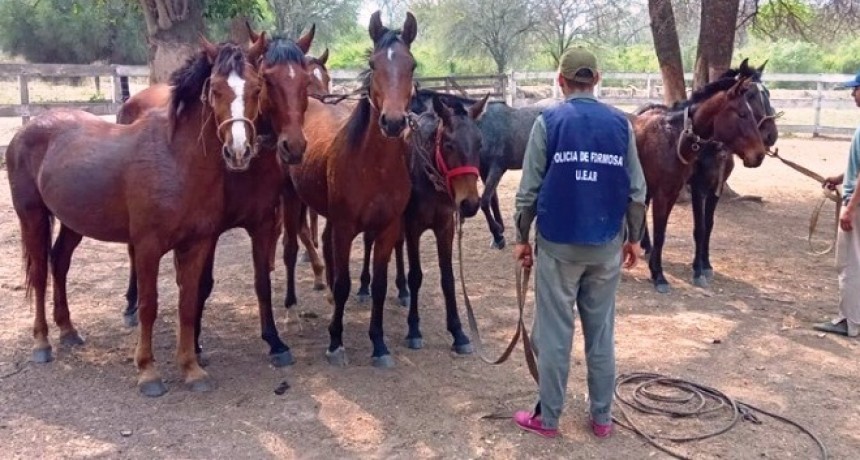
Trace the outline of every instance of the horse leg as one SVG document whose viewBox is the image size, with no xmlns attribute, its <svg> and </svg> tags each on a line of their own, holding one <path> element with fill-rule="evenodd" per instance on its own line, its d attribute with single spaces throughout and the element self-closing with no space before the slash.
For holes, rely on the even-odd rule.
<svg viewBox="0 0 860 460">
<path fill-rule="evenodd" d="M 318 223 L 318 215 L 313 209 L 308 209 L 307 214 L 308 227 L 310 244 L 312 245 L 315 250 L 319 248 Z M 309 246 L 305 245 L 306 249 L 302 261 L 306 263 L 314 260 Z"/>
<path fill-rule="evenodd" d="M 653 209 L 652 213 L 654 230 L 653 247 L 649 260 L 649 266 L 651 273 L 652 280 L 656 290 L 660 293 L 669 293 L 669 285 L 663 273 L 662 266 L 662 251 L 665 240 L 665 235 L 669 217 L 675 197 L 656 196 L 653 202 Z"/>
<path fill-rule="evenodd" d="M 155 397 L 163 395 L 167 390 L 156 368 L 152 351 L 152 336 L 154 323 L 157 317 L 158 303 L 157 281 L 159 269 L 159 262 L 164 252 L 157 243 L 158 242 L 136 242 L 134 253 L 134 264 L 137 275 L 138 293 L 138 301 L 139 335 L 135 353 L 135 362 L 138 369 L 138 387 L 140 392 L 146 396 Z"/>
<path fill-rule="evenodd" d="M 67 282 L 67 274 L 69 270 L 73 252 L 81 241 L 82 236 L 62 224 L 59 233 L 52 248 L 50 260 L 53 280 L 54 320 L 61 332 L 60 337 L 61 344 L 68 346 L 82 345 L 84 341 L 71 322 L 66 290 Z"/>
<path fill-rule="evenodd" d="M 694 258 L 692 263 L 693 273 L 693 284 L 698 287 L 708 288 L 708 280 L 703 274 L 703 257 L 705 230 L 705 212 L 707 188 L 695 175 L 691 183 L 691 198 L 694 221 L 694 225 L 693 234 L 695 246 Z"/>
<path fill-rule="evenodd" d="M 138 326 L 138 318 L 137 316 L 138 306 L 137 277 L 134 265 L 134 248 L 130 243 L 127 248 L 129 256 L 130 264 L 129 277 L 127 290 L 125 296 L 127 304 L 123 312 L 123 322 L 126 327 L 132 328 Z"/>
<path fill-rule="evenodd" d="M 356 233 L 347 227 L 335 227 L 328 220 L 323 235 L 323 249 L 327 258 L 326 262 L 327 270 L 330 274 L 331 279 L 330 283 L 334 306 L 332 318 L 329 326 L 330 344 L 326 352 L 326 357 L 331 365 L 347 365 L 346 353 L 343 344 L 342 334 L 343 330 L 343 317 L 345 305 L 350 293 L 351 283 L 349 269 L 349 259 L 352 242 Z"/>
<path fill-rule="evenodd" d="M 209 391 L 212 387 L 209 376 L 199 365 L 195 351 L 195 330 L 197 325 L 200 282 L 210 253 L 214 252 L 217 237 L 207 237 L 194 242 L 187 246 L 174 249 L 176 270 L 176 280 L 179 287 L 179 330 L 177 344 L 176 361 L 182 372 L 186 385 L 190 387 L 192 391 Z M 255 266 L 259 264 L 265 273 L 268 273 L 268 260 L 269 252 L 255 251 Z"/>
<path fill-rule="evenodd" d="M 51 247 L 51 223 L 49 211 L 40 203 L 33 203 L 28 206 L 19 208 L 16 204 L 21 229 L 23 250 L 26 270 L 25 279 L 27 298 L 33 293 L 35 294 L 35 315 L 33 332 L 34 344 L 32 355 L 32 361 L 38 363 L 46 363 L 52 361 L 52 350 L 48 337 L 48 327 L 46 317 L 45 299 L 46 295 L 49 255 Z"/>
<path fill-rule="evenodd" d="M 485 187 L 481 199 L 481 209 L 484 214 L 490 231 L 493 236 L 492 248 L 503 249 L 506 244 L 502 226 L 496 220 L 492 215 L 491 204 L 496 193 L 496 189 L 504 172 L 500 167 L 492 166 L 485 181 Z"/>
<path fill-rule="evenodd" d="M 491 207 L 493 214 L 495 220 L 496 220 L 500 232 L 504 234 L 505 227 L 502 214 L 500 210 L 498 195 L 497 193 L 494 193 L 492 197 L 491 203 Z"/>
<path fill-rule="evenodd" d="M 421 229 L 407 221 L 405 225 L 405 239 L 407 254 L 409 260 L 408 287 L 411 294 L 407 319 L 408 331 L 406 338 L 406 344 L 409 349 L 421 349 L 423 346 L 423 339 L 420 330 L 420 318 L 418 310 L 418 303 L 419 293 L 423 280 L 423 275 L 420 258 L 420 245 Z"/>
<path fill-rule="evenodd" d="M 371 319 L 369 331 L 369 336 L 373 344 L 373 366 L 380 368 L 389 368 L 394 366 L 394 361 L 384 341 L 383 320 L 383 310 L 387 289 L 388 276 L 387 271 L 392 251 L 397 243 L 402 237 L 402 220 L 398 218 L 392 221 L 387 228 L 377 235 L 374 241 L 373 264 L 373 276 L 371 290 L 373 303 L 371 313 Z"/>
<path fill-rule="evenodd" d="M 282 207 L 279 203 L 273 211 L 276 224 L 272 227 L 272 241 L 277 242 L 281 236 L 283 225 L 283 211 Z M 269 271 L 274 272 L 277 256 L 277 244 L 273 244 L 269 256 Z"/>
<path fill-rule="evenodd" d="M 308 228 L 304 217 L 301 217 L 299 221 L 302 224 L 299 229 L 298 235 L 301 242 L 305 249 L 305 257 L 311 264 L 314 275 L 314 279 L 313 290 L 318 291 L 325 289 L 326 285 L 323 279 L 324 273 L 324 265 L 317 250 L 318 244 L 313 241 L 312 230 Z M 303 204 L 301 204 L 301 212 L 303 215 L 312 210 Z"/>
<path fill-rule="evenodd" d="M 643 236 L 640 245 L 644 255 L 649 255 L 652 250 L 651 239 L 649 233 L 648 226 L 646 220 L 643 230 Z M 650 197 L 646 197 L 646 211 L 650 204 Z M 652 216 L 653 218 L 653 211 Z"/>
<path fill-rule="evenodd" d="M 470 354 L 474 351 L 468 337 L 464 334 L 457 307 L 454 272 L 452 264 L 455 223 L 451 220 L 446 220 L 443 224 L 438 224 L 434 229 L 436 239 L 438 260 L 440 271 L 440 282 L 445 302 L 446 312 L 446 322 L 448 331 L 452 334 L 454 340 L 451 348 L 458 354 Z"/>
<path fill-rule="evenodd" d="M 195 345 L 195 352 L 201 366 L 205 366 L 206 360 L 202 357 L 203 350 L 200 344 L 200 336 L 202 329 L 202 321 L 206 302 L 211 294 L 214 287 L 214 278 L 213 274 L 214 270 L 215 247 L 213 246 L 211 251 L 207 256 L 200 280 L 198 289 L 197 314 L 195 321 L 195 335 L 194 339 Z"/>
<path fill-rule="evenodd" d="M 286 291 L 284 305 L 288 309 L 297 304 L 295 281 L 295 277 L 296 263 L 298 251 L 298 239 L 301 214 L 301 205 L 294 191 L 291 196 L 283 195 L 282 200 L 282 211 L 284 231 L 283 246 L 283 259 L 286 271 Z"/>
<path fill-rule="evenodd" d="M 395 282 L 398 292 L 398 299 L 401 307 L 406 307 L 410 305 L 410 292 L 407 286 L 404 263 L 404 256 L 403 252 L 404 248 L 404 238 L 402 232 L 400 237 L 395 245 L 394 252 L 395 252 L 396 272 Z"/>
<path fill-rule="evenodd" d="M 269 356 L 271 364 L 276 367 L 282 367 L 295 363 L 288 346 L 280 338 L 273 315 L 270 273 L 267 268 L 267 256 L 276 245 L 277 241 L 272 239 L 272 227 L 278 223 L 270 220 L 264 222 L 256 228 L 247 230 L 251 238 L 254 269 L 254 282 L 255 292 L 257 297 L 262 338 L 270 347 Z"/>
<path fill-rule="evenodd" d="M 365 232 L 363 235 L 364 250 L 364 254 L 362 268 L 360 275 L 360 285 L 357 294 L 357 301 L 361 304 L 366 304 L 371 296 L 370 285 L 371 281 L 370 266 L 370 260 L 373 241 L 371 237 Z"/>
<path fill-rule="evenodd" d="M 710 193 L 706 196 L 704 217 L 705 231 L 703 240 L 702 259 L 702 275 L 709 281 L 713 280 L 714 272 L 709 259 L 709 250 L 710 240 L 714 224 L 715 211 L 717 207 L 720 197 L 714 193 Z"/>
</svg>

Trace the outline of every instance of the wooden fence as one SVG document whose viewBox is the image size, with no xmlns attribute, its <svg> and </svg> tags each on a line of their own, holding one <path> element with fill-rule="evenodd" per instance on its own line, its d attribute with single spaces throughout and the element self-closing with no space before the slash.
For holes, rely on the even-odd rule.
<svg viewBox="0 0 860 460">
<path fill-rule="evenodd" d="M 0 78 L 19 80 L 19 104 L 0 104 L 0 117 L 20 117 L 24 123 L 31 117 L 48 110 L 60 107 L 78 108 L 98 115 L 114 115 L 128 94 L 128 77 L 149 77 L 149 68 L 144 66 L 26 64 L 0 64 Z M 493 99 L 503 99 L 512 106 L 522 105 L 540 97 L 535 95 L 534 87 L 552 88 L 541 92 L 545 96 L 559 96 L 555 86 L 556 72 L 523 72 L 515 71 L 507 74 L 481 75 L 456 75 L 415 78 L 421 87 L 473 96 L 480 96 L 489 92 Z M 821 108 L 849 109 L 855 106 L 850 99 L 829 99 L 825 97 L 825 87 L 851 79 L 853 75 L 825 74 L 765 74 L 766 83 L 787 82 L 808 86 L 808 97 L 772 99 L 772 105 L 778 109 L 800 107 L 814 108 L 814 118 L 807 124 L 793 125 L 779 124 L 780 130 L 786 132 L 821 134 L 852 134 L 853 128 L 821 125 Z M 105 100 L 66 102 L 31 102 L 29 83 L 34 78 L 81 77 L 95 78 L 97 87 L 105 76 L 112 84 L 111 98 Z M 617 105 L 639 105 L 649 102 L 661 102 L 661 75 L 653 73 L 608 73 L 603 74 L 603 86 L 597 91 L 601 100 Z M 336 70 L 331 72 L 333 85 L 341 91 L 347 91 L 355 82 L 359 72 Z M 690 82 L 693 76 L 687 73 L 686 77 Z"/>
</svg>

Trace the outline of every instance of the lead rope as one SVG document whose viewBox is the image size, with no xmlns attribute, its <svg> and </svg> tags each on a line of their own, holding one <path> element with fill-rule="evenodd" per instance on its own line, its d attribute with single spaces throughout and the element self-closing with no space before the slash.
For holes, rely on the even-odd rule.
<svg viewBox="0 0 860 460">
<path fill-rule="evenodd" d="M 515 334 L 500 357 L 496 359 L 489 358 L 485 355 L 483 343 L 479 332 L 476 319 L 466 287 L 464 273 L 462 241 L 463 229 L 463 221 L 460 217 L 458 212 L 454 212 L 454 217 L 457 230 L 460 283 L 470 328 L 478 355 L 483 362 L 493 365 L 499 365 L 508 360 L 521 336 L 527 365 L 530 373 L 535 382 L 539 382 L 535 350 L 534 350 L 523 320 L 531 268 L 517 265 L 515 272 L 517 292 L 517 300 L 519 312 Z"/>
</svg>

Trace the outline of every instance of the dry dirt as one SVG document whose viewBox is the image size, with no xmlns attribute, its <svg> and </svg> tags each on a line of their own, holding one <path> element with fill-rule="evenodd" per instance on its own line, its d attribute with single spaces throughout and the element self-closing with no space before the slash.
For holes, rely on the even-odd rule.
<svg viewBox="0 0 860 460">
<path fill-rule="evenodd" d="M 0 191 L 0 408 L 0 458 L 474 458 L 665 458 L 663 454 L 623 429 L 609 440 L 596 441 L 587 430 L 582 336 L 577 332 L 562 439 L 546 440 L 518 431 L 509 420 L 481 420 L 484 414 L 525 408 L 533 402 L 534 388 L 520 352 L 504 366 L 490 367 L 474 357 L 453 357 L 450 350 L 430 235 L 424 238 L 425 285 L 421 299 L 425 348 L 416 352 L 402 346 L 407 312 L 389 301 L 384 325 L 398 367 L 384 371 L 371 367 L 367 330 L 370 309 L 351 300 L 347 306 L 345 342 L 351 361 L 347 368 L 331 368 L 324 359 L 329 308 L 322 293 L 312 291 L 309 266 L 300 269 L 300 310 L 319 316 L 300 320 L 277 308 L 282 335 L 292 348 L 298 363 L 283 370 L 268 366 L 259 332 L 253 289 L 248 238 L 236 230 L 223 236 L 218 248 L 215 285 L 204 326 L 204 343 L 217 389 L 203 395 L 184 389 L 173 361 L 176 293 L 170 257 L 164 258 L 160 283 L 161 312 L 156 325 L 156 357 L 171 391 L 158 400 L 137 394 L 132 356 L 136 335 L 120 323 L 127 264 L 125 247 L 86 240 L 76 252 L 68 284 L 72 315 L 88 344 L 76 349 L 58 347 L 56 329 L 51 331 L 57 360 L 47 365 L 30 364 L 32 309 L 23 297 L 18 228 L 4 174 Z M 757 170 L 738 168 L 729 182 L 738 193 L 762 196 L 763 203 L 741 201 L 720 203 L 712 246 L 716 278 L 708 291 L 689 284 L 692 249 L 690 207 L 680 204 L 671 219 L 664 261 L 673 292 L 660 296 L 651 288 L 645 263 L 625 273 L 618 298 L 617 350 L 618 372 L 649 371 L 687 378 L 718 388 L 735 397 L 794 418 L 816 432 L 828 446 L 833 458 L 856 458 L 860 444 L 860 395 L 858 391 L 860 340 L 819 334 L 809 327 L 836 312 L 837 288 L 833 257 L 809 255 L 805 240 L 809 212 L 821 194 L 816 184 L 770 158 Z M 516 307 L 510 250 L 494 251 L 482 217 L 466 223 L 465 261 L 468 283 L 491 354 L 498 351 L 514 330 Z M 816 458 L 813 443 L 795 431 L 766 418 L 761 426 L 743 422 L 729 433 L 704 443 L 678 447 L 696 458 Z M 792 138 L 779 141 L 781 153 L 826 175 L 842 171 L 849 142 Z M 510 216 L 518 172 L 509 172 L 500 187 L 504 213 Z M 284 298 L 284 271 L 280 263 L 274 275 L 276 298 Z M 654 429 L 671 427 L 666 421 L 640 419 Z M 354 246 L 353 274 L 358 276 L 358 244 Z M 281 396 L 273 392 L 285 380 L 291 387 Z M 831 225 L 829 207 L 821 226 Z"/>
</svg>

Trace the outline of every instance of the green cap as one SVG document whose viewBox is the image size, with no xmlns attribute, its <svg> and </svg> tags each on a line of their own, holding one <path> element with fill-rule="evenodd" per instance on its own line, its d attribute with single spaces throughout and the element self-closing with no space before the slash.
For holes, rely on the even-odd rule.
<svg viewBox="0 0 860 460">
<path fill-rule="evenodd" d="M 595 56 L 584 48 L 580 47 L 576 47 L 567 50 L 561 57 L 559 71 L 562 75 L 566 79 L 580 83 L 589 84 L 593 83 L 597 74 L 597 61 Z"/>
</svg>

